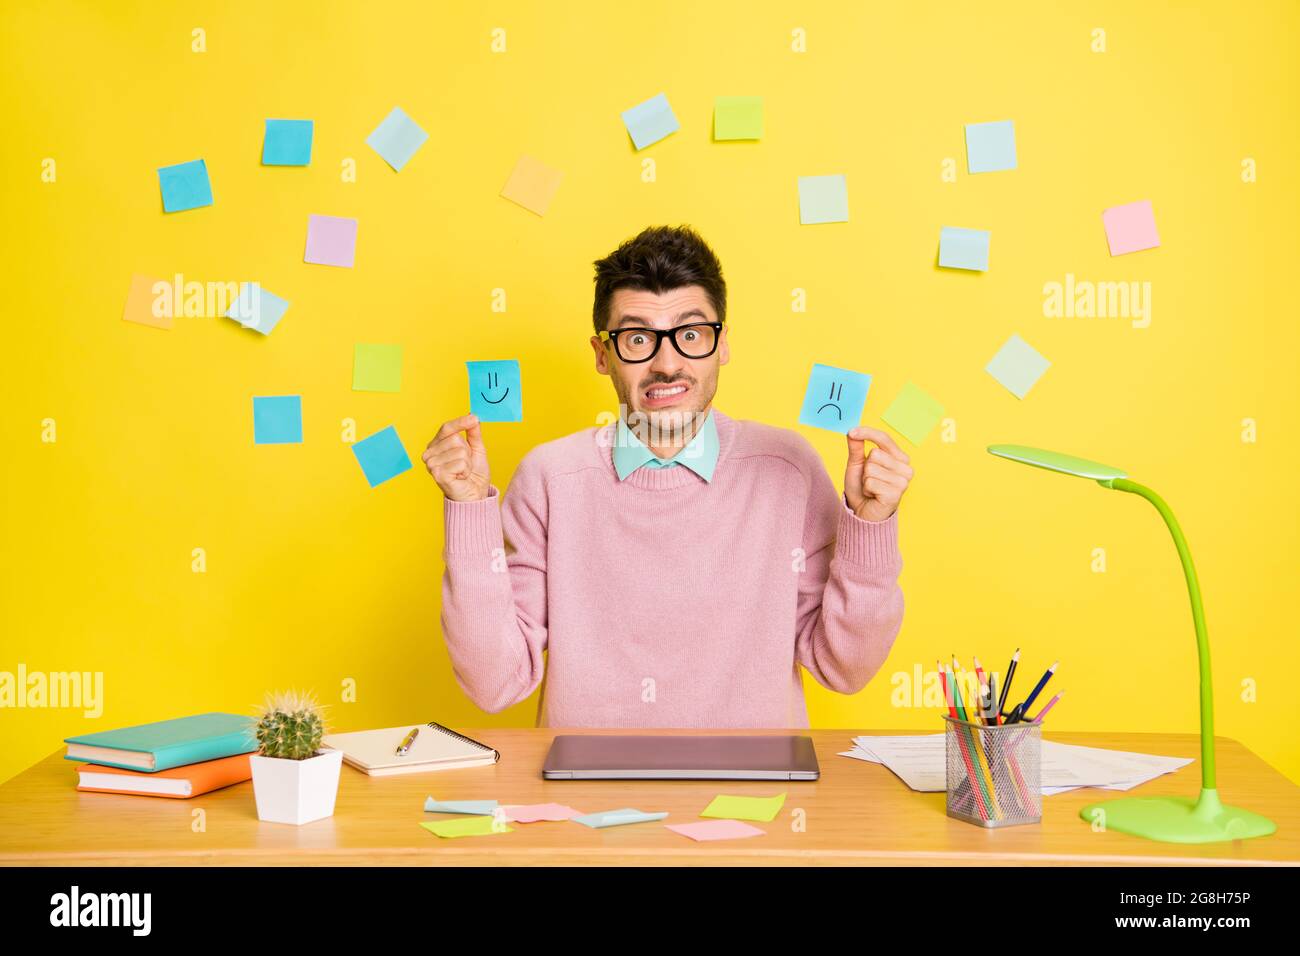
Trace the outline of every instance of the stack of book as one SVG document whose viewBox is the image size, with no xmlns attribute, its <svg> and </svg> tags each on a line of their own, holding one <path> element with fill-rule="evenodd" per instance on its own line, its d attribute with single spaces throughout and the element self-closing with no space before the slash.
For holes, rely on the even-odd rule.
<svg viewBox="0 0 1300 956">
<path fill-rule="evenodd" d="M 252 718 L 222 713 L 208 713 L 68 738 L 65 759 L 80 761 L 78 790 L 180 798 L 188 798 L 248 780 L 251 776 L 249 754 L 257 750 Z"/>
</svg>

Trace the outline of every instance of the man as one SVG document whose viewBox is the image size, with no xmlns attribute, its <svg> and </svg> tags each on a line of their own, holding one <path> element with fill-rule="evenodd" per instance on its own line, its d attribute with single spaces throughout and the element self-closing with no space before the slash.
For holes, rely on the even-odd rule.
<svg viewBox="0 0 1300 956">
<path fill-rule="evenodd" d="M 848 434 L 843 498 L 838 495 L 816 451 L 796 432 L 727 417 L 713 406 L 720 366 L 728 363 L 726 292 L 720 264 L 704 241 L 688 228 L 650 227 L 596 263 L 593 347 L 597 372 L 610 377 L 620 403 L 619 421 L 542 444 L 523 457 L 500 505 L 478 420 L 471 414 L 443 424 L 422 458 L 444 495 L 445 533 L 442 624 L 457 682 L 480 708 L 495 713 L 527 697 L 544 678 L 538 725 L 564 727 L 808 727 L 800 668 L 839 693 L 857 693 L 881 667 L 902 623 L 896 509 L 913 473 L 907 456 L 887 434 L 861 426 Z"/>
</svg>

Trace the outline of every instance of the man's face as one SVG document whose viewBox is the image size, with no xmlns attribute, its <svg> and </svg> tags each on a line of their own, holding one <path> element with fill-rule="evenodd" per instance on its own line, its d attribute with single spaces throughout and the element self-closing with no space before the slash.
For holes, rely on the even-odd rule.
<svg viewBox="0 0 1300 956">
<path fill-rule="evenodd" d="M 652 359 L 638 363 L 627 363 L 620 360 L 612 343 L 606 343 L 596 336 L 591 338 L 598 372 L 610 376 L 620 402 L 630 415 L 636 411 L 654 427 L 671 430 L 671 422 L 691 421 L 693 416 L 708 409 L 716 392 L 719 367 L 729 360 L 725 324 L 716 350 L 707 358 L 691 359 L 680 354 L 669 338 L 664 338 Z M 607 328 L 611 331 L 626 328 L 668 329 L 693 323 L 718 321 L 703 287 L 686 286 L 660 294 L 640 290 L 620 289 L 613 296 Z"/>
</svg>

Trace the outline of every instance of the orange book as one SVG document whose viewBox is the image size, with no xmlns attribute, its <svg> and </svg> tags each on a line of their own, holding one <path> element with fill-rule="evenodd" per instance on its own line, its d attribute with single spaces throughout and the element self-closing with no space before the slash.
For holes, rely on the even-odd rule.
<svg viewBox="0 0 1300 956">
<path fill-rule="evenodd" d="M 155 796 L 185 799 L 251 779 L 251 766 L 248 753 L 233 756 L 181 766 L 157 772 L 144 772 L 93 764 L 84 764 L 78 767 L 79 781 L 77 789 L 81 791 L 102 792 Z"/>
</svg>

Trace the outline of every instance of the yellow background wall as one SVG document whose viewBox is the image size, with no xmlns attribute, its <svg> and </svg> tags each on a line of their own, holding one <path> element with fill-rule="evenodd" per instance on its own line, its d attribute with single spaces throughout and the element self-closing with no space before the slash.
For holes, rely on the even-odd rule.
<svg viewBox="0 0 1300 956">
<path fill-rule="evenodd" d="M 412 4 L 386 13 L 372 3 L 5 3 L 0 18 L 0 89 L 8 119 L 0 166 L 6 344 L 0 670 L 102 670 L 107 687 L 102 719 L 57 709 L 0 711 L 0 779 L 54 751 L 64 735 L 213 709 L 247 712 L 269 688 L 314 688 L 340 730 L 434 718 L 466 728 L 533 724 L 535 698 L 497 716 L 481 715 L 456 688 L 438 627 L 442 499 L 420 467 L 373 491 L 366 487 L 339 424 L 353 417 L 359 438 L 393 423 L 414 459 L 442 420 L 467 410 L 464 359 L 518 357 L 524 365 L 525 422 L 486 426 L 494 478 L 501 486 L 533 444 L 594 424 L 615 398 L 590 361 L 591 261 L 648 224 L 690 222 L 717 248 L 729 278 L 732 355 L 717 402 L 728 414 L 794 427 L 810 363 L 821 361 L 873 373 L 868 424 L 909 379 L 940 399 L 957 426 L 954 443 L 935 433 L 913 454 L 917 475 L 902 512 L 907 622 L 883 673 L 859 696 L 838 698 L 807 681 L 816 726 L 937 729 L 935 712 L 892 705 L 890 675 L 954 652 L 1001 667 L 1018 645 L 1028 674 L 1059 658 L 1057 730 L 1196 731 L 1195 652 L 1186 596 L 1172 545 L 1155 512 L 1137 499 L 998 461 L 983 451 L 990 441 L 1036 444 L 1119 464 L 1163 493 L 1183 521 L 1202 577 L 1214 654 L 1218 728 L 1300 780 L 1292 691 L 1296 671 L 1297 437 L 1297 4 L 1283 3 L 904 4 L 592 3 Z M 119 320 L 133 272 L 208 281 L 257 280 L 293 305 L 266 340 L 221 319 L 181 319 L 166 333 Z M 1042 286 L 1066 277 L 1152 283 L 1152 322 L 1045 318 Z M 1103 208 L 1144 198 L 1154 203 L 1162 248 L 1111 259 L 1100 222 Z M 358 217 L 357 268 L 334 269 L 301 262 L 310 213 Z M 1019 333 L 1054 363 L 1023 403 L 982 371 L 1009 334 Z M 963 123 L 1014 119 L 1019 170 L 967 176 Z M 251 395 L 302 394 L 306 442 L 296 446 L 253 446 Z M 541 219 L 497 195 L 521 152 L 565 172 L 551 212 Z M 156 167 L 204 157 L 217 199 L 213 207 L 163 216 Z M 307 170 L 259 166 L 264 118 L 314 118 L 314 159 Z M 845 172 L 852 222 L 800 227 L 796 176 Z M 393 173 L 363 140 L 396 104 L 432 135 L 402 174 Z M 403 343 L 403 391 L 395 396 L 350 390 L 354 343 Z M 714 96 L 763 95 L 767 135 L 757 145 L 710 142 Z M 991 229 L 991 270 L 983 276 L 935 269 L 941 225 Z M 683 129 L 636 154 L 619 112 L 663 90 Z M 840 482 L 843 439 L 805 429 Z M 191 572 L 193 548 L 207 549 L 207 573 Z M 808 312 L 791 313 L 794 288 L 807 289 Z M 506 29 L 507 53 L 490 52 L 494 27 Z M 508 312 L 490 311 L 492 289 L 507 291 Z M 42 159 L 56 159 L 57 182 L 40 181 Z M 1258 441 L 1242 442 L 1242 419 L 1257 420 Z M 1241 181 L 1245 157 L 1257 160 L 1258 182 Z M 57 443 L 40 441 L 44 418 L 56 420 Z M 193 28 L 206 30 L 207 52 L 191 52 Z M 791 52 L 793 29 L 806 30 L 807 53 Z M 644 158 L 657 161 L 657 182 L 640 181 Z M 356 703 L 338 701 L 344 680 L 356 680 Z M 1092 572 L 1093 548 L 1106 549 L 1107 572 Z M 1107 51 L 1091 52 L 1093 28 L 1105 29 Z M 346 157 L 356 159 L 357 182 L 340 179 Z M 941 180 L 943 159 L 955 159 L 956 182 Z"/>
</svg>

